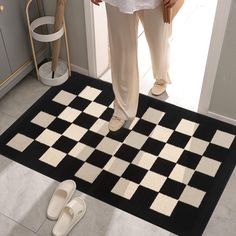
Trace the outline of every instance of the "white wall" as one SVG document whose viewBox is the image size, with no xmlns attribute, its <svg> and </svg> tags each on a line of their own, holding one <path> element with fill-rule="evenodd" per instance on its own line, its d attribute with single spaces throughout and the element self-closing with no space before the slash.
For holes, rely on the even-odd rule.
<svg viewBox="0 0 236 236">
<path fill-rule="evenodd" d="M 236 0 L 232 0 L 231 7 L 224 39 L 217 71 L 214 85 L 210 105 L 209 112 L 217 114 L 224 117 L 236 120 L 236 28 L 235 24 L 236 20 Z"/>
</svg>

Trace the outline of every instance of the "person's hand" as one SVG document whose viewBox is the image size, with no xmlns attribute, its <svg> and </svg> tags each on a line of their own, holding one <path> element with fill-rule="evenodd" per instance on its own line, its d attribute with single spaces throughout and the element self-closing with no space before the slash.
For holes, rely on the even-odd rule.
<svg viewBox="0 0 236 236">
<path fill-rule="evenodd" d="M 91 0 L 92 3 L 99 6 L 99 4 L 103 1 L 101 0 Z"/>
<path fill-rule="evenodd" d="M 164 7 L 169 8 L 173 7 L 178 0 L 163 0 Z"/>
</svg>

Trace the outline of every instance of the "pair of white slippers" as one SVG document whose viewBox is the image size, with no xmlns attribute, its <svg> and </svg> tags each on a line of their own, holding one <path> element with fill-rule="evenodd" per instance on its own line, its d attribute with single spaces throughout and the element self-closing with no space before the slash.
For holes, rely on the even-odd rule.
<svg viewBox="0 0 236 236">
<path fill-rule="evenodd" d="M 57 221 L 53 228 L 52 233 L 55 236 L 66 236 L 77 223 L 81 220 L 84 215 L 86 211 L 86 205 L 83 199 L 79 197 L 74 197 L 76 198 L 71 199 L 76 189 L 76 183 L 72 180 L 65 180 L 58 185 L 53 194 L 48 206 L 47 213 L 47 218 L 51 220 L 57 220 Z"/>
</svg>

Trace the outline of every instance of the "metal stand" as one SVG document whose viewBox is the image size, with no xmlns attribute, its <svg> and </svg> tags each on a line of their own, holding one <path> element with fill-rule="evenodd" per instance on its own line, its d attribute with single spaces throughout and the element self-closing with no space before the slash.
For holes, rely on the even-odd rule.
<svg viewBox="0 0 236 236">
<path fill-rule="evenodd" d="M 54 33 L 45 35 L 43 34 L 36 33 L 34 30 L 38 27 L 44 25 L 50 24 L 54 24 L 55 20 L 55 16 L 44 16 L 37 19 L 32 22 L 30 22 L 29 13 L 29 7 L 33 0 L 28 0 L 26 7 L 26 13 L 27 19 L 28 29 L 30 40 L 33 56 L 36 72 L 37 79 L 41 81 L 45 84 L 52 86 L 55 86 L 64 83 L 68 78 L 71 74 L 70 56 L 69 51 L 67 32 L 65 21 L 64 17 L 63 19 L 63 24 L 61 28 L 61 29 Z M 37 59 L 35 51 L 34 41 L 33 39 L 40 42 L 52 42 L 61 38 L 64 34 L 65 41 L 64 39 L 66 52 L 67 61 L 66 66 L 62 60 L 59 61 L 55 74 L 57 76 L 54 78 L 51 77 L 51 62 L 44 63 L 40 68 L 38 66 Z"/>
</svg>

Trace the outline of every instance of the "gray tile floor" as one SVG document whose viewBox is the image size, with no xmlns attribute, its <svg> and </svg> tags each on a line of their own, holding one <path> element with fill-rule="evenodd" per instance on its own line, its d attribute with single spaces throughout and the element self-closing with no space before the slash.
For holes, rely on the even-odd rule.
<svg viewBox="0 0 236 236">
<path fill-rule="evenodd" d="M 46 214 L 47 205 L 54 190 L 58 182 L 50 178 L 21 165 L 10 160 L 0 155 L 0 236 L 46 236 L 50 235 L 54 222 L 50 221 L 46 219 Z M 87 206 L 87 211 L 85 216 L 81 222 L 71 231 L 70 236 L 76 236 L 80 235 L 85 236 L 130 236 L 134 235 L 161 236 L 174 235 L 169 232 L 153 225 L 149 223 L 87 195 L 77 191 L 75 195 L 80 196 L 85 199 Z M 0 133 L 4 132 L 10 125 L 40 97 L 48 90 L 48 87 L 42 84 L 32 76 L 28 76 L 0 100 Z M 203 235 L 208 236 L 235 235 L 236 229 L 236 203 L 235 199 L 236 193 L 236 171 L 234 171 L 221 199 Z"/>
</svg>

